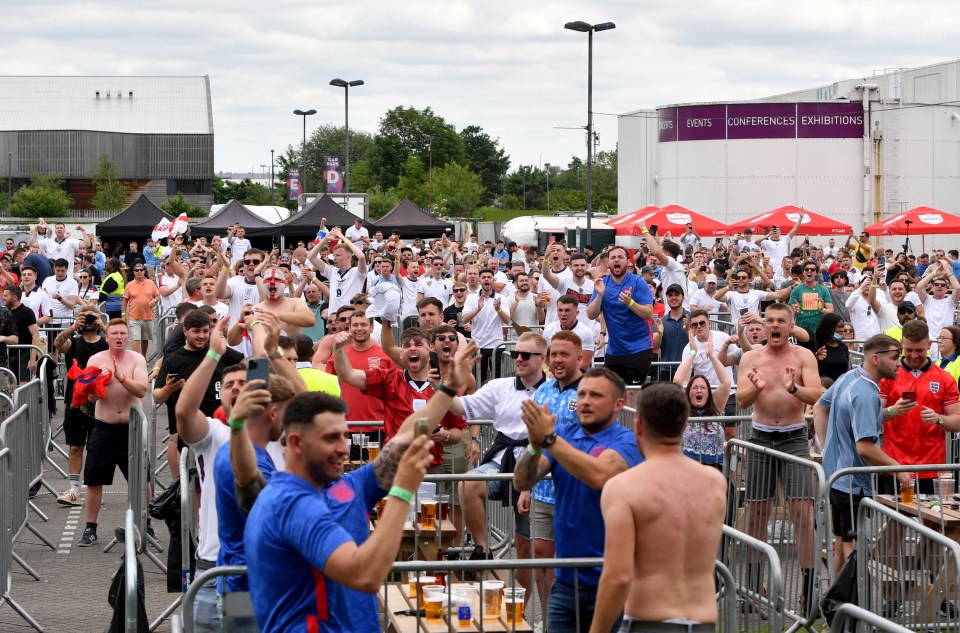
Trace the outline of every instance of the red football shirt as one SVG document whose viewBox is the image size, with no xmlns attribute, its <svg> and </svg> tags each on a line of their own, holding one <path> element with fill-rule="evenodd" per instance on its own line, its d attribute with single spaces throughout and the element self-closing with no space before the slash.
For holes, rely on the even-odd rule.
<svg viewBox="0 0 960 633">
<path fill-rule="evenodd" d="M 345 419 L 349 421 L 364 421 L 385 420 L 385 408 L 383 399 L 368 395 L 340 380 L 341 396 L 348 404 L 349 409 Z M 345 351 L 351 366 L 362 371 L 367 371 L 371 366 L 370 358 L 379 359 L 379 366 L 385 368 L 395 367 L 394 363 L 383 351 L 379 345 L 375 344 L 366 350 L 358 351 L 351 345 L 344 346 Z M 332 354 L 326 365 L 326 373 L 336 374 Z M 381 427 L 361 427 L 363 432 L 379 431 Z"/>
<path fill-rule="evenodd" d="M 880 382 L 880 397 L 885 399 L 888 406 L 897 402 L 905 391 L 914 390 L 918 406 L 906 414 L 888 420 L 884 425 L 883 451 L 902 464 L 942 464 L 946 458 L 945 431 L 936 425 L 924 423 L 919 416 L 923 407 L 928 407 L 939 414 L 943 413 L 944 407 L 960 401 L 960 392 L 957 381 L 948 373 L 929 360 L 917 378 L 902 364 L 895 379 L 885 379 Z M 937 472 L 920 473 L 920 478 L 934 478 Z"/>
<path fill-rule="evenodd" d="M 385 434 L 388 441 L 395 435 L 406 418 L 422 407 L 433 396 L 434 391 L 429 382 L 425 382 L 422 388 L 415 385 L 409 378 L 407 372 L 396 367 L 381 367 L 366 370 L 367 387 L 366 394 L 381 399 L 385 404 Z M 440 423 L 443 427 L 449 429 L 466 429 L 468 424 L 461 417 L 447 413 Z M 432 465 L 443 465 L 443 446 L 436 442 L 432 449 L 433 458 Z"/>
</svg>

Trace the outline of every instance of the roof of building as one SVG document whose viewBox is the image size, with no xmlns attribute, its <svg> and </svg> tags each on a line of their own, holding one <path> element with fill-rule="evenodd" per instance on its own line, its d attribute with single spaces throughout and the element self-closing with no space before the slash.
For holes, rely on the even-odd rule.
<svg viewBox="0 0 960 633">
<path fill-rule="evenodd" d="M 82 130 L 139 134 L 213 134 L 212 109 L 208 76 L 0 76 L 0 131 L 27 131 Z"/>
</svg>

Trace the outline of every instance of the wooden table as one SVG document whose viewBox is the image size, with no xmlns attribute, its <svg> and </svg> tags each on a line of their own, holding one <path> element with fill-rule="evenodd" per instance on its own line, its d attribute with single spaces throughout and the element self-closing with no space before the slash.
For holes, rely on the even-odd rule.
<svg viewBox="0 0 960 633">
<path fill-rule="evenodd" d="M 387 612 L 389 623 L 388 631 L 396 633 L 446 633 L 450 630 L 448 624 L 448 610 L 444 609 L 439 620 L 432 620 L 407 614 L 416 610 L 416 598 L 409 598 L 409 584 L 388 583 L 381 587 L 378 596 L 381 607 Z M 471 606 L 472 621 L 470 627 L 460 627 L 454 609 L 452 626 L 454 631 L 473 632 L 480 631 L 480 621 L 481 617 L 479 587 L 478 583 L 455 583 L 452 588 L 471 587 L 475 589 Z M 506 611 L 502 609 L 500 618 L 496 620 L 483 620 L 483 631 L 499 632 L 510 631 L 530 632 L 533 628 L 526 622 L 516 626 L 508 625 L 505 619 Z"/>
<path fill-rule="evenodd" d="M 438 555 L 440 551 L 453 545 L 453 539 L 457 532 L 456 528 L 450 519 L 436 520 L 434 528 L 424 528 L 418 523 L 404 522 L 403 535 L 400 548 L 400 560 L 405 560 L 412 555 L 418 560 L 439 561 Z M 376 521 L 371 521 L 370 530 L 376 529 Z"/>
<path fill-rule="evenodd" d="M 960 510 L 940 505 L 931 505 L 929 500 L 921 500 L 919 495 L 915 495 L 915 501 L 910 504 L 903 504 L 897 495 L 876 495 L 877 502 L 906 516 L 919 517 L 923 525 L 941 533 L 951 540 L 960 542 Z M 955 588 L 955 579 L 946 577 L 950 570 L 942 568 L 937 571 L 936 578 L 931 582 L 928 573 L 915 574 L 916 589 L 919 593 L 918 597 L 926 606 L 926 621 L 933 621 L 934 611 L 939 608 L 939 604 L 934 604 L 934 592 L 941 583 L 946 584 L 945 595 L 952 596 Z M 878 535 L 877 542 L 896 543 L 903 543 L 903 533 L 894 533 L 889 539 Z M 885 566 L 885 572 L 896 577 L 900 574 L 900 569 Z M 946 566 L 955 569 L 959 561 L 954 561 Z M 928 571 L 935 568 L 936 564 L 924 564 Z M 878 563 L 884 565 L 883 561 L 878 559 Z M 926 585 L 926 591 L 921 590 Z"/>
</svg>

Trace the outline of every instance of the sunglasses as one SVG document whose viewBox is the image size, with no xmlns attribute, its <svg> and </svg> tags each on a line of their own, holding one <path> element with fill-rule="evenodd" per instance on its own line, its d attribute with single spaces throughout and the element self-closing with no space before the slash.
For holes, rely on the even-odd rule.
<svg viewBox="0 0 960 633">
<path fill-rule="evenodd" d="M 255 259 L 244 259 L 243 262 L 246 265 L 259 265 L 261 262 L 261 260 Z"/>
<path fill-rule="evenodd" d="M 134 268 L 134 272 L 145 272 L 145 269 L 143 268 Z"/>
<path fill-rule="evenodd" d="M 79 275 L 78 278 L 81 279 L 88 279 L 89 277 L 89 275 Z"/>
<path fill-rule="evenodd" d="M 462 288 L 456 288 L 452 290 L 456 293 L 466 292 L 466 289 Z"/>
<path fill-rule="evenodd" d="M 708 325 L 708 322 L 700 321 L 702 322 L 691 322 L 691 326 L 697 328 L 704 327 Z"/>
<path fill-rule="evenodd" d="M 817 272 L 817 269 L 812 267 L 806 267 L 808 268 L 804 268 L 804 272 Z"/>
<path fill-rule="evenodd" d="M 435 338 L 436 341 L 445 342 L 454 342 L 458 340 L 458 336 L 450 334 L 452 335 L 437 335 Z"/>
<path fill-rule="evenodd" d="M 529 360 L 534 356 L 543 356 L 543 353 L 523 351 L 512 350 L 510 353 L 511 358 L 515 359 L 519 358 L 525 361 Z"/>
<path fill-rule="evenodd" d="M 743 276 L 738 276 L 737 275 L 736 280 L 749 280 L 750 278 L 751 277 Z"/>
<path fill-rule="evenodd" d="M 348 323 L 350 319 L 349 317 L 341 317 L 335 320 L 342 323 Z"/>
<path fill-rule="evenodd" d="M 940 283 L 936 283 L 932 285 L 935 287 L 947 288 L 947 284 Z"/>
</svg>

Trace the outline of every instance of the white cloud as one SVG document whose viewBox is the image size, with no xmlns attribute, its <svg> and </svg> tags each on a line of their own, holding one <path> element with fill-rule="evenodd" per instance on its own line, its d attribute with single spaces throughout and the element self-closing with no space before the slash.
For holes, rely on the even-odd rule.
<svg viewBox="0 0 960 633">
<path fill-rule="evenodd" d="M 614 21 L 618 29 L 594 35 L 594 111 L 620 113 L 667 103 L 752 98 L 829 83 L 890 67 L 906 67 L 946 60 L 955 55 L 954 37 L 960 18 L 930 0 L 908 3 L 890 1 L 838 3 L 819 0 L 791 5 L 765 0 L 724 2 L 681 0 L 670 2 L 601 0 L 596 2 L 435 1 L 324 3 L 311 6 L 282 0 L 266 3 L 247 0 L 192 2 L 173 0 L 154 7 L 116 1 L 62 3 L 44 0 L 0 6 L 0 56 L 3 74 L 69 75 L 74 74 L 208 74 L 211 79 L 218 170 L 246 170 L 269 161 L 269 152 L 300 143 L 301 123 L 291 110 L 312 107 L 320 112 L 308 124 L 343 123 L 343 91 L 328 85 L 330 78 L 364 79 L 367 85 L 351 90 L 350 127 L 374 131 L 383 112 L 398 105 L 428 106 L 459 127 L 475 123 L 500 140 L 515 164 L 545 162 L 564 164 L 585 151 L 583 131 L 553 128 L 586 124 L 586 35 L 563 29 L 567 20 Z M 603 149 L 616 143 L 616 117 L 601 114 L 594 118 Z"/>
</svg>

